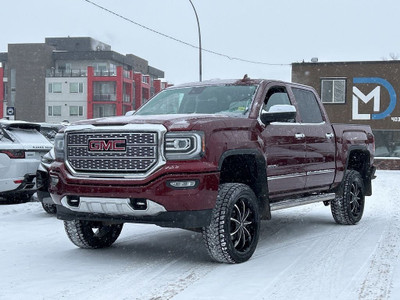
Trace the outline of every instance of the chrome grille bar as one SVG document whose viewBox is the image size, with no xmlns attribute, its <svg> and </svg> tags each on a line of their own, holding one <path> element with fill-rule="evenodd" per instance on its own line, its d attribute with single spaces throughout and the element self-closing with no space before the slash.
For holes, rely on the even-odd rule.
<svg viewBox="0 0 400 300">
<path fill-rule="evenodd" d="M 72 169 L 76 172 L 139 172 L 144 173 L 151 169 L 157 163 L 158 157 L 158 132 L 96 132 L 70 132 L 67 136 L 67 160 Z M 94 140 L 96 148 L 91 150 L 90 145 Z"/>
</svg>

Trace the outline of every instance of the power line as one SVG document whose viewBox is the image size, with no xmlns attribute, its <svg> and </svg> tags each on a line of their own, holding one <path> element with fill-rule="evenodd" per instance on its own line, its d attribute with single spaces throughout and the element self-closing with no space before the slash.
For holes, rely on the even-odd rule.
<svg viewBox="0 0 400 300">
<path fill-rule="evenodd" d="M 159 35 L 177 42 L 196 49 L 199 49 L 199 47 L 190 43 L 184 41 L 169 35 L 163 33 L 141 24 L 130 19 L 109 9 L 98 4 L 90 0 L 84 0 L 84 1 L 97 7 L 105 11 L 126 21 Z M 274 66 L 290 66 L 291 64 L 268 63 L 268 62 L 257 61 L 249 60 L 231 56 L 225 54 L 210 50 L 202 48 L 202 51 L 232 60 L 254 64 Z"/>
</svg>

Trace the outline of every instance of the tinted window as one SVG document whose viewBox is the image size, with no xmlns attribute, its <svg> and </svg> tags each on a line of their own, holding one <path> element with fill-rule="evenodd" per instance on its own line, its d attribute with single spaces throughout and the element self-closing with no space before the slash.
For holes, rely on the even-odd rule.
<svg viewBox="0 0 400 300">
<path fill-rule="evenodd" d="M 319 105 L 315 96 L 311 91 L 303 90 L 304 89 L 293 88 L 292 90 L 298 105 L 299 113 L 301 117 L 301 121 L 304 123 L 319 123 L 323 122 L 323 121 Z"/>
</svg>

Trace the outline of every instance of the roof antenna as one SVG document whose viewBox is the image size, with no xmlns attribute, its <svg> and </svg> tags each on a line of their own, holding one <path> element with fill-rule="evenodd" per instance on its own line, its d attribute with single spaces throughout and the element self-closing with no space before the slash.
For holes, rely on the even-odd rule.
<svg viewBox="0 0 400 300">
<path fill-rule="evenodd" d="M 245 74 L 242 80 L 242 82 L 245 82 L 250 80 L 250 76 L 249 78 L 247 74 Z"/>
</svg>

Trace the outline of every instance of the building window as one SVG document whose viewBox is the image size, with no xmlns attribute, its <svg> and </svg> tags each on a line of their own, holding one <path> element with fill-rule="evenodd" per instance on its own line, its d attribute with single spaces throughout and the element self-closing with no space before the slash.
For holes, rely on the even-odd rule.
<svg viewBox="0 0 400 300">
<path fill-rule="evenodd" d="M 109 71 L 106 63 L 95 63 L 93 64 L 94 74 L 96 76 L 109 76 Z"/>
<path fill-rule="evenodd" d="M 69 87 L 69 92 L 72 93 L 83 93 L 83 83 L 81 82 L 77 83 L 79 82 L 70 82 Z"/>
<path fill-rule="evenodd" d="M 375 157 L 393 157 L 400 158 L 400 130 L 373 130 L 375 138 Z"/>
<path fill-rule="evenodd" d="M 59 64 L 58 67 L 58 72 L 62 74 L 70 74 L 71 72 L 71 67 L 72 69 L 71 63 L 66 63 L 62 64 Z"/>
<path fill-rule="evenodd" d="M 48 106 L 48 116 L 61 116 L 61 106 Z"/>
<path fill-rule="evenodd" d="M 94 101 L 116 101 L 116 82 L 94 82 L 93 85 L 93 89 L 94 93 L 93 98 Z"/>
<path fill-rule="evenodd" d="M 322 102 L 325 103 L 345 103 L 346 87 L 346 80 L 344 79 L 322 79 L 321 82 L 321 94 Z"/>
<path fill-rule="evenodd" d="M 116 105 L 114 104 L 96 104 L 94 105 L 93 106 L 93 117 L 96 118 L 104 117 L 115 116 L 116 114 Z"/>
<path fill-rule="evenodd" d="M 70 106 L 69 109 L 69 115 L 72 116 L 83 116 L 83 106 Z"/>
<path fill-rule="evenodd" d="M 49 83 L 48 88 L 48 92 L 51 93 L 61 93 L 62 91 L 62 84 L 58 82 L 52 82 L 54 83 Z"/>
</svg>

